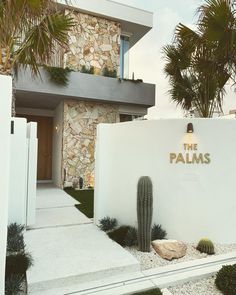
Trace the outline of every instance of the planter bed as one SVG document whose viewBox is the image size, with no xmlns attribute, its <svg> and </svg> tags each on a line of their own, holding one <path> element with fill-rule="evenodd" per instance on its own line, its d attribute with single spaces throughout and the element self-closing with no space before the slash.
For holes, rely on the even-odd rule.
<svg viewBox="0 0 236 295">
<path fill-rule="evenodd" d="M 216 276 L 212 277 L 196 281 L 192 281 L 187 283 L 168 288 L 172 295 L 198 295 L 202 294 L 207 295 L 222 295 L 222 293 L 218 290 L 217 289 L 214 282 L 215 282 L 215 277 Z"/>
<path fill-rule="evenodd" d="M 185 256 L 179 259 L 174 259 L 171 261 L 162 258 L 155 252 L 153 248 L 151 248 L 151 252 L 149 253 L 145 253 L 138 251 L 136 247 L 131 247 L 133 248 L 126 247 L 126 251 L 127 250 L 139 261 L 141 265 L 141 269 L 144 270 L 161 266 L 169 265 L 192 260 L 209 257 L 209 255 L 202 253 L 201 253 L 195 249 L 196 245 L 192 243 L 186 243 L 187 247 L 187 252 Z M 214 255 L 225 254 L 234 251 L 236 251 L 236 244 L 215 244 L 215 250 L 216 254 Z"/>
</svg>

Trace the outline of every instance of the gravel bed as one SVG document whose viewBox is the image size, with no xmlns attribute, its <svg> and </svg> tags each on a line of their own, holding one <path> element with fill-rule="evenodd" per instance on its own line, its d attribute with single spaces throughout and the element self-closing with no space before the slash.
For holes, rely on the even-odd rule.
<svg viewBox="0 0 236 295">
<path fill-rule="evenodd" d="M 196 245 L 192 243 L 185 243 L 187 246 L 187 252 L 185 256 L 179 259 L 174 259 L 171 261 L 162 258 L 157 254 L 153 248 L 151 248 L 151 252 L 149 253 L 144 253 L 137 250 L 137 248 L 133 247 L 132 248 L 126 247 L 126 251 L 127 250 L 139 261 L 141 265 L 141 269 L 144 270 L 161 266 L 169 265 L 192 260 L 209 257 L 209 255 L 200 252 L 195 249 Z M 216 255 L 228 253 L 234 251 L 236 251 L 236 244 L 215 244 L 215 249 Z"/>
<path fill-rule="evenodd" d="M 168 288 L 169 291 L 174 295 L 222 295 L 222 293 L 218 290 L 217 289 L 214 282 L 215 282 L 215 277 L 209 277 L 211 278 L 201 279 L 203 280 L 189 282 L 181 285 L 176 285 L 178 286 Z"/>
</svg>

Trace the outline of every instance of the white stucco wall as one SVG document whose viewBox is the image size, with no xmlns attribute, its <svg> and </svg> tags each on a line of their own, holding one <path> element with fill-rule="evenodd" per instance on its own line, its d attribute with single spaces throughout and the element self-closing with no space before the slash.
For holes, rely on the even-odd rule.
<svg viewBox="0 0 236 295">
<path fill-rule="evenodd" d="M 96 154 L 95 222 L 107 215 L 118 219 L 119 223 L 137 226 L 136 207 L 136 201 L 137 183 L 140 176 L 149 175 L 153 182 L 154 205 L 153 222 L 162 224 L 168 233 L 168 237 L 188 241 L 196 241 L 203 237 L 208 237 L 217 242 L 231 243 L 236 241 L 235 229 L 236 221 L 235 171 L 236 163 L 236 120 L 202 119 L 191 119 L 194 126 L 194 134 L 186 134 L 188 119 L 172 119 L 166 120 L 140 121 L 115 124 L 99 124 Z M 175 164 L 170 164 L 170 153 L 181 153 L 185 155 L 183 143 L 191 143 L 198 144 L 197 154 L 202 153 L 209 153 L 211 161 L 209 164 L 185 164 L 181 163 Z M 191 157 L 193 152 L 189 152 Z"/>
<path fill-rule="evenodd" d="M 9 197 L 9 211 L 8 222 L 11 223 L 26 224 L 26 207 L 27 185 L 27 173 L 28 155 L 27 130 L 27 120 L 24 118 L 11 118 L 14 122 L 14 134 L 11 135 L 11 146 L 10 169 L 10 179 L 11 181 Z"/>
<path fill-rule="evenodd" d="M 61 187 L 62 183 L 62 142 L 63 122 L 63 102 L 61 102 L 57 107 L 54 112 L 53 127 L 53 143 L 52 164 L 52 174 L 53 182 L 56 186 Z"/>
<path fill-rule="evenodd" d="M 0 144 L 0 153 L 1 157 L 0 164 L 1 162 L 0 177 L 0 190 L 1 188 L 0 197 L 0 246 L 0 295 L 4 295 L 5 275 L 5 269 L 6 249 L 7 231 L 8 209 L 9 182 L 9 171 L 10 139 L 10 129 L 11 111 L 12 89 L 12 81 L 11 77 L 5 76 L 0 75 L 0 87 L 1 91 L 0 100 L 0 116 L 1 120 L 0 129 L 0 135 L 1 139 Z"/>
<path fill-rule="evenodd" d="M 29 122 L 27 125 L 27 135 L 28 149 L 27 158 L 28 156 L 27 163 L 27 194 L 26 207 L 27 205 L 26 214 L 26 227 L 30 227 L 34 225 L 36 220 L 36 201 L 37 179 L 37 171 L 38 149 L 37 127 L 37 122 Z"/>
</svg>

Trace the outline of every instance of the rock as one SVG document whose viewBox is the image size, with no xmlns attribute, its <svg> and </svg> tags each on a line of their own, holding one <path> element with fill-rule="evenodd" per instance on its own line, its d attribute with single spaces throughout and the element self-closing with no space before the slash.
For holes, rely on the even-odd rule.
<svg viewBox="0 0 236 295">
<path fill-rule="evenodd" d="M 169 260 L 180 258 L 186 255 L 187 247 L 184 243 L 176 240 L 154 240 L 156 241 L 152 241 L 152 245 L 157 254 L 163 258 Z"/>
<path fill-rule="evenodd" d="M 112 45 L 108 44 L 102 44 L 100 47 L 102 51 L 111 51 L 112 49 Z"/>
</svg>

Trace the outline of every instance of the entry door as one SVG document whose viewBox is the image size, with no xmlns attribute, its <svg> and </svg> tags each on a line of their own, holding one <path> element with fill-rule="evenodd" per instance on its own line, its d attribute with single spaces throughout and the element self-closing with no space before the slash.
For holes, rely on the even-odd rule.
<svg viewBox="0 0 236 295">
<path fill-rule="evenodd" d="M 39 180 L 51 180 L 52 178 L 52 147 L 53 125 L 53 118 L 51 117 L 38 116 L 30 115 L 19 115 L 22 117 L 26 118 L 28 122 L 37 122 L 38 124 L 37 130 L 38 142 L 38 157 L 37 178 Z"/>
</svg>

